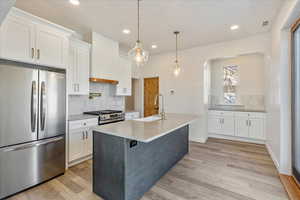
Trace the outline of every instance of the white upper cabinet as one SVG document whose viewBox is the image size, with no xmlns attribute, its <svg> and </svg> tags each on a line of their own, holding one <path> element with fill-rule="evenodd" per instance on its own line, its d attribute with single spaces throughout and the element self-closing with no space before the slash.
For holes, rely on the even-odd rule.
<svg viewBox="0 0 300 200">
<path fill-rule="evenodd" d="M 56 67 L 63 68 L 68 65 L 67 64 L 67 56 L 68 42 L 68 38 L 60 31 L 55 28 L 49 27 L 51 26 L 41 25 L 37 25 L 36 32 L 36 59 L 38 64 L 43 65 L 52 66 Z"/>
<path fill-rule="evenodd" d="M 119 75 L 117 80 L 119 81 L 118 85 L 116 87 L 116 95 L 119 96 L 131 96 L 132 92 L 132 64 L 130 60 L 128 58 L 124 57 L 120 57 L 119 60 L 119 64 L 118 75 Z"/>
<path fill-rule="evenodd" d="M 92 58 L 90 77 L 93 78 L 101 79 L 114 80 L 118 80 L 119 72 L 118 73 L 119 67 L 119 46 L 118 42 L 112 40 L 97 33 L 93 32 L 91 36 L 90 40 L 92 44 Z"/>
<path fill-rule="evenodd" d="M 1 58 L 5 58 L 10 60 L 14 60 L 24 62 L 31 63 L 35 62 L 34 52 L 35 42 L 35 25 L 27 19 L 21 17 L 13 16 L 8 16 L 0 28 L 0 54 Z"/>
<path fill-rule="evenodd" d="M 37 17 L 16 8 L 13 8 L 4 21 L 0 29 L 0 57 L 5 59 L 30 63 L 60 68 L 66 68 L 68 59 L 68 37 L 74 32 L 72 31 Z"/>
<path fill-rule="evenodd" d="M 79 40 L 73 39 L 71 39 L 70 42 L 69 53 L 68 76 L 68 81 L 69 95 L 88 95 L 89 93 L 89 80 L 90 58 L 90 46 L 89 44 Z"/>
</svg>

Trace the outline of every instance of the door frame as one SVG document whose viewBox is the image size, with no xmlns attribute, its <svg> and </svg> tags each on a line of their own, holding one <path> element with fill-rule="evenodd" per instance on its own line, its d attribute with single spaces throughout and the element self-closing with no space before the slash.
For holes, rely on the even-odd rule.
<svg viewBox="0 0 300 200">
<path fill-rule="evenodd" d="M 294 34 L 297 29 L 300 28 L 300 18 L 296 20 L 296 22 L 291 26 L 290 33 L 290 56 L 291 68 L 290 72 L 291 82 L 291 106 L 290 104 L 291 112 L 291 137 L 292 141 L 294 140 L 294 128 L 293 124 L 295 123 L 294 120 L 293 115 L 294 117 L 295 111 L 293 110 L 295 101 L 294 98 L 294 89 L 295 91 L 294 82 L 294 68 L 295 64 L 294 59 L 295 59 L 294 52 Z M 293 166 L 294 162 L 293 156 L 294 158 L 294 153 L 293 142 L 292 143 L 291 141 L 292 150 L 291 148 L 292 157 L 291 155 L 292 161 L 292 176 L 295 182 L 298 186 L 300 189 L 300 184 L 299 182 L 300 178 L 300 174 L 296 172 L 296 171 Z"/>
<path fill-rule="evenodd" d="M 159 76 L 148 76 L 150 77 L 145 77 L 141 80 L 143 80 L 142 86 L 143 85 L 142 89 L 143 88 L 142 96 L 143 98 L 142 104 L 143 108 L 143 116 L 145 116 L 145 81 L 146 79 L 150 79 L 157 78 L 158 80 L 158 94 L 160 91 L 160 80 Z"/>
</svg>

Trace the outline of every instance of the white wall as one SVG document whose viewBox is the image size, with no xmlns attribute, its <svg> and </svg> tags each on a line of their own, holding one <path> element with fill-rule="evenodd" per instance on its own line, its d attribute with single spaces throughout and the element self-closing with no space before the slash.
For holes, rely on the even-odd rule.
<svg viewBox="0 0 300 200">
<path fill-rule="evenodd" d="M 1 0 L 0 3 L 0 26 L 1 24 L 9 11 L 14 4 L 15 4 L 16 0 Z"/>
<path fill-rule="evenodd" d="M 271 53 L 271 64 L 267 70 L 267 83 L 268 81 L 267 89 L 268 90 L 266 104 L 268 112 L 267 119 L 267 146 L 276 165 L 280 173 L 289 174 L 291 173 L 291 130 L 290 89 L 290 63 L 289 42 L 290 44 L 289 31 L 290 23 L 300 16 L 298 11 L 299 4 L 299 0 L 288 0 L 290 1 L 285 1 L 276 19 L 273 24 L 271 35 L 272 40 L 271 45 L 272 52 Z"/>
<path fill-rule="evenodd" d="M 211 61 L 211 95 L 215 98 L 213 103 L 218 104 L 224 104 L 224 93 L 223 95 L 224 80 L 223 75 L 225 66 L 230 66 L 234 65 L 238 66 L 237 73 L 238 83 L 236 91 L 237 99 L 237 104 L 242 104 L 248 109 L 264 109 L 265 82 L 265 59 L 263 54 L 255 53 L 251 54 L 243 55 L 232 58 L 224 58 L 216 59 Z"/>
<path fill-rule="evenodd" d="M 270 34 L 263 34 L 243 39 L 221 43 L 184 50 L 179 52 L 179 59 L 182 70 L 179 77 L 174 77 L 173 74 L 172 69 L 174 61 L 174 52 L 157 55 L 152 56 L 148 64 L 142 67 L 142 76 L 147 77 L 160 76 L 160 92 L 165 95 L 166 103 L 165 102 L 166 112 L 187 113 L 196 114 L 200 116 L 199 120 L 191 126 L 191 140 L 194 140 L 202 142 L 206 140 L 207 136 L 207 119 L 205 118 L 207 106 L 204 101 L 204 69 L 205 69 L 204 65 L 209 60 L 222 57 L 234 57 L 241 54 L 258 53 L 262 53 L 268 56 L 269 52 Z M 169 94 L 171 89 L 174 89 L 175 93 L 174 95 Z"/>
</svg>

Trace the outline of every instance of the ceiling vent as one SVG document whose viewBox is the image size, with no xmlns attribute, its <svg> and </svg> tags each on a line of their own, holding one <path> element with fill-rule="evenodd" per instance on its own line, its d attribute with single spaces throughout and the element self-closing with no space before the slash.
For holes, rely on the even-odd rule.
<svg viewBox="0 0 300 200">
<path fill-rule="evenodd" d="M 269 21 L 267 20 L 266 20 L 262 22 L 262 26 L 264 27 L 269 25 Z"/>
</svg>

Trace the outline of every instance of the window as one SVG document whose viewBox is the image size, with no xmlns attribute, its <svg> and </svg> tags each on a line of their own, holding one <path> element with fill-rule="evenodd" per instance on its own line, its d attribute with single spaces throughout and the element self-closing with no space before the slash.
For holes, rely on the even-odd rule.
<svg viewBox="0 0 300 200">
<path fill-rule="evenodd" d="M 227 66 L 223 68 L 224 78 L 224 84 L 223 88 L 224 98 L 224 103 L 227 104 L 235 104 L 237 103 L 236 86 L 237 88 L 238 78 L 237 72 L 238 70 L 238 66 Z"/>
</svg>

